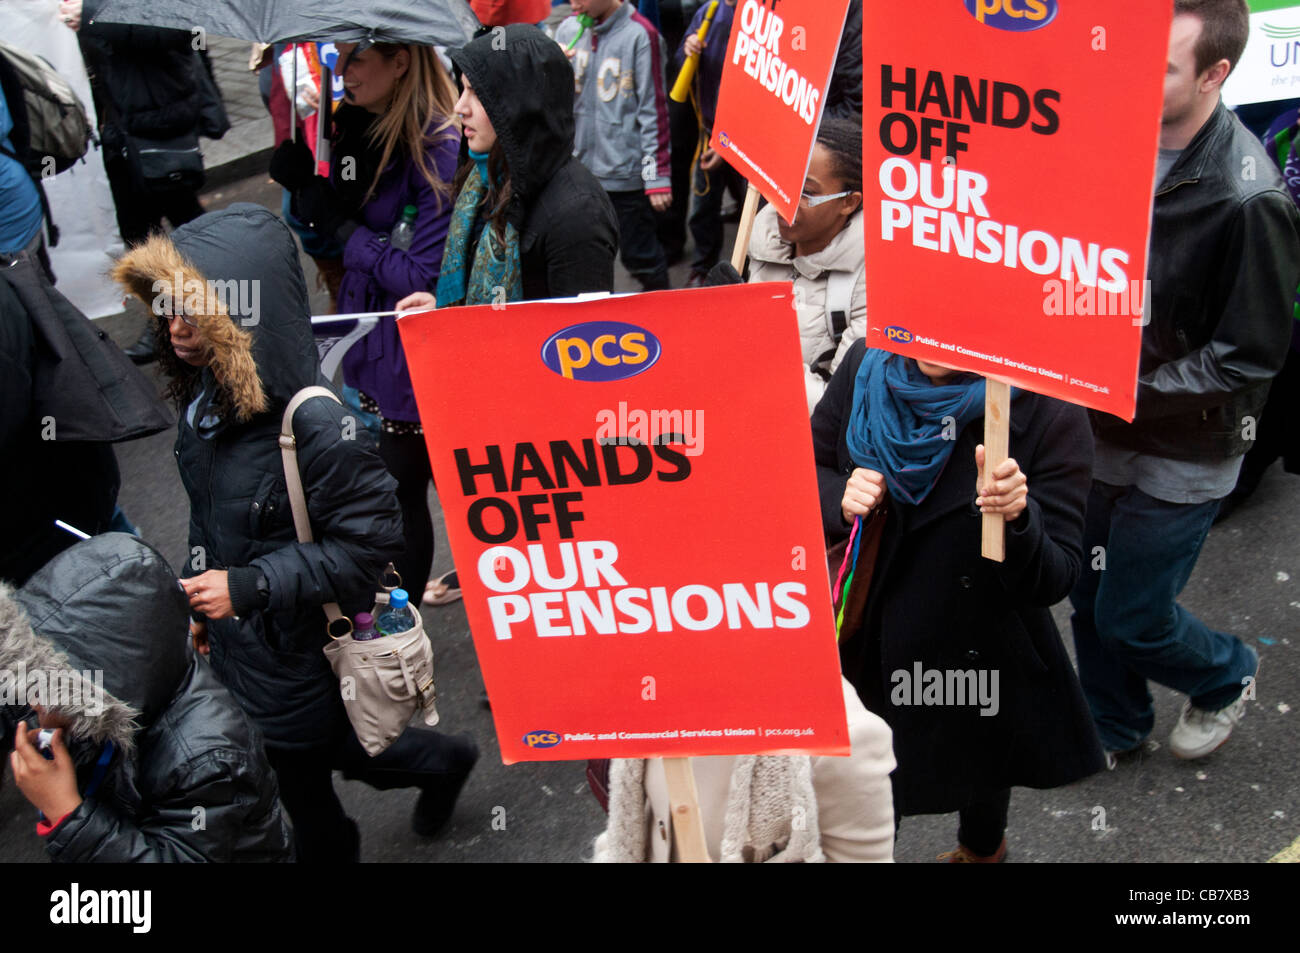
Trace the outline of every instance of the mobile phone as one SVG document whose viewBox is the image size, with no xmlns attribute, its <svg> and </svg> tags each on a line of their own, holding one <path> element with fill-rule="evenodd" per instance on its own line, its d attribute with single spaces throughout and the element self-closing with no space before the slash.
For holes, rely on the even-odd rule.
<svg viewBox="0 0 1300 953">
<path fill-rule="evenodd" d="M 37 715 L 33 714 L 26 719 L 29 732 L 36 732 L 35 746 L 39 753 L 47 760 L 54 760 L 54 755 L 51 747 L 54 729 L 40 728 Z"/>
</svg>

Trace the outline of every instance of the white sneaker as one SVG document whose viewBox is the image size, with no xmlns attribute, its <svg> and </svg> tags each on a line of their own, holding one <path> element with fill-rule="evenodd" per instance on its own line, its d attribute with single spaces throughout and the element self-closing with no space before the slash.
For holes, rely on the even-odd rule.
<svg viewBox="0 0 1300 953">
<path fill-rule="evenodd" d="M 1204 757 L 1223 745 L 1243 716 L 1245 709 L 1245 699 L 1240 697 L 1232 703 L 1219 711 L 1206 711 L 1193 706 L 1189 701 L 1185 702 L 1179 721 L 1171 733 L 1169 743 L 1172 753 L 1178 758 L 1188 760 Z"/>
</svg>

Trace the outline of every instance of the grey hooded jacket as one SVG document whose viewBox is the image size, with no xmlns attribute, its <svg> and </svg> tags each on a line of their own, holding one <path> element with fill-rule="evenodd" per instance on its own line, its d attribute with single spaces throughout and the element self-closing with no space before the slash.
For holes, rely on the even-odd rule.
<svg viewBox="0 0 1300 953">
<path fill-rule="evenodd" d="M 671 161 L 667 95 L 662 41 L 652 25 L 628 3 L 624 3 L 601 23 L 584 32 L 574 51 L 576 136 L 574 153 L 608 191 L 662 191 L 670 188 Z M 570 17 L 556 30 L 556 42 L 566 48 L 578 33 L 577 17 Z"/>
<path fill-rule="evenodd" d="M 17 593 L 0 585 L 0 672 L 25 673 L 25 687 L 33 687 L 32 673 L 46 673 L 43 699 L 27 698 L 74 720 L 66 734 L 84 801 L 45 838 L 51 859 L 63 862 L 288 861 L 291 849 L 274 779 L 258 731 L 204 664 L 196 661 L 187 644 L 188 605 L 172 570 L 158 552 L 132 536 L 114 532 L 78 544 L 53 559 Z M 109 740 L 117 748 L 99 787 L 85 796 L 95 761 Z M 24 713 L 9 706 L 2 719 L 8 729 Z"/>
</svg>

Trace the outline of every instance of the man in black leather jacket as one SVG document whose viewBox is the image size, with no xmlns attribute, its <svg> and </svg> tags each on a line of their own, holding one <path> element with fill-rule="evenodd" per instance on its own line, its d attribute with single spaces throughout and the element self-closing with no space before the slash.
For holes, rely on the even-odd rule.
<svg viewBox="0 0 1300 953">
<path fill-rule="evenodd" d="M 1097 454 L 1084 538 L 1089 564 L 1071 597 L 1080 676 L 1104 745 L 1111 755 L 1140 747 L 1155 724 L 1148 678 L 1189 695 L 1169 746 L 1179 758 L 1201 758 L 1226 741 L 1251 697 L 1259 656 L 1237 637 L 1211 629 L 1174 602 L 1190 575 L 1221 500 L 1233 487 L 1269 387 L 1287 352 L 1292 304 L 1300 275 L 1300 216 L 1263 148 L 1220 101 L 1220 88 L 1245 47 L 1249 21 L 1246 0 L 1177 0 L 1170 42 L 1153 213 L 1149 277 L 1135 419 L 1130 425 L 1108 415 L 1094 414 Z"/>
</svg>

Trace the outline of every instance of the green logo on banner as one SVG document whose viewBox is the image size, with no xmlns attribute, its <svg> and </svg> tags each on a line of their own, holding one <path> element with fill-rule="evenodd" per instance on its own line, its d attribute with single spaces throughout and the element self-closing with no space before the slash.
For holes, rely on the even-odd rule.
<svg viewBox="0 0 1300 953">
<path fill-rule="evenodd" d="M 1277 26 L 1270 24 L 1263 24 L 1260 28 L 1265 35 L 1272 39 L 1300 39 L 1300 26 L 1294 27 L 1287 27 Z"/>
</svg>

